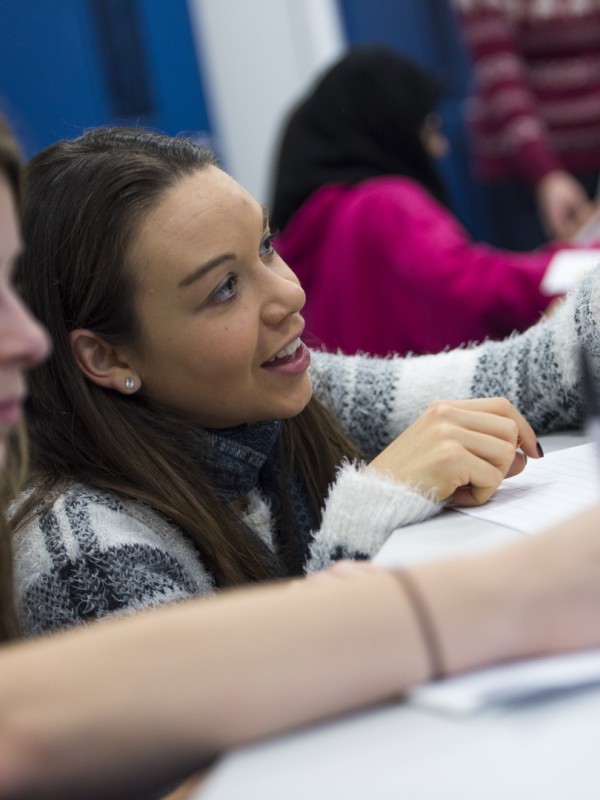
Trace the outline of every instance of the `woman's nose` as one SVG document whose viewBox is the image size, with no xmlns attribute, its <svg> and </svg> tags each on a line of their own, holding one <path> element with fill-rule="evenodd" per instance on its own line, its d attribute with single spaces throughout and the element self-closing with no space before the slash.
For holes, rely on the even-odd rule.
<svg viewBox="0 0 600 800">
<path fill-rule="evenodd" d="M 262 316 L 264 322 L 271 325 L 275 325 L 279 323 L 289 315 L 300 312 L 306 301 L 306 295 L 294 273 L 286 267 L 287 274 L 283 275 L 272 273 L 273 279 L 269 288 L 269 292 L 263 303 Z"/>
<path fill-rule="evenodd" d="M 26 307 L 16 293 L 11 289 L 6 297 L 0 301 L 0 364 L 11 364 L 26 369 L 36 366 L 48 357 L 51 349 L 50 339 L 45 329 Z"/>
</svg>

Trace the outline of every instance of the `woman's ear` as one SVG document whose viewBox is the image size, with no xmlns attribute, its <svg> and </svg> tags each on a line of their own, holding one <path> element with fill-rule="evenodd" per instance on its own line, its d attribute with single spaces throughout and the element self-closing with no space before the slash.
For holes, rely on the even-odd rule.
<svg viewBox="0 0 600 800">
<path fill-rule="evenodd" d="M 72 352 L 76 362 L 84 375 L 92 382 L 102 387 L 112 389 L 125 394 L 132 394 L 141 388 L 141 381 L 135 371 L 122 357 L 118 349 L 93 332 L 85 329 L 76 329 L 69 333 Z"/>
</svg>

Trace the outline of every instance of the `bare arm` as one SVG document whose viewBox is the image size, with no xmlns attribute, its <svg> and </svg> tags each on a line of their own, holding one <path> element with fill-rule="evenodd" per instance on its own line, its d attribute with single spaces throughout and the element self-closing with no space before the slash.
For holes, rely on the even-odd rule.
<svg viewBox="0 0 600 800">
<path fill-rule="evenodd" d="M 398 695 L 401 688 L 427 678 L 427 665 L 412 615 L 390 573 L 376 569 L 373 575 L 361 576 L 340 586 L 296 583 L 239 591 L 172 606 L 11 647 L 3 653 L 0 677 L 0 797 L 10 797 L 10 780 L 27 789 L 26 797 L 76 797 L 83 787 L 95 786 L 103 798 L 130 777 L 136 782 L 182 777 L 226 749 L 259 737 Z"/>
<path fill-rule="evenodd" d="M 393 570 L 357 564 L 343 581 L 314 579 L 229 593 L 160 609 L 8 648 L 2 653 L 0 679 L 0 797 L 75 797 L 94 788 L 100 797 L 182 777 L 231 747 L 330 716 L 394 698 L 404 690 L 431 677 L 431 664 L 410 602 Z M 497 550 L 414 567 L 411 574 L 424 596 L 440 640 L 445 670 L 451 673 L 501 660 L 600 644 L 600 507 L 561 528 Z"/>
</svg>

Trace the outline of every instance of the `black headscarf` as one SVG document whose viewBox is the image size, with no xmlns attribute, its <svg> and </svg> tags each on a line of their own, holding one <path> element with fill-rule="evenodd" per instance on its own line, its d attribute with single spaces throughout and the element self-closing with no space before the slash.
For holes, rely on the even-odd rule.
<svg viewBox="0 0 600 800">
<path fill-rule="evenodd" d="M 324 185 L 334 183 L 354 184 L 370 177 L 390 174 L 412 177 L 444 203 L 443 187 L 433 160 L 422 144 L 419 131 L 425 119 L 436 107 L 442 92 L 441 85 L 414 63 L 385 46 L 369 45 L 352 49 L 319 79 L 312 91 L 293 109 L 284 128 L 275 169 L 271 208 L 273 228 L 283 229 L 291 216 L 313 192 Z"/>
</svg>

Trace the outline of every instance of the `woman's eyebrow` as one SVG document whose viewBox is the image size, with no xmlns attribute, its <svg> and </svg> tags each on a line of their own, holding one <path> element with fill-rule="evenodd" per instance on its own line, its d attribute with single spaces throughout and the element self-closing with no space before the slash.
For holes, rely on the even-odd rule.
<svg viewBox="0 0 600 800">
<path fill-rule="evenodd" d="M 235 254 L 231 253 L 225 253 L 206 262 L 195 269 L 180 281 L 177 288 L 185 288 L 195 281 L 199 279 L 218 266 L 227 261 L 237 260 Z"/>
<path fill-rule="evenodd" d="M 205 275 L 211 270 L 227 261 L 237 259 L 234 253 L 225 253 L 214 258 L 206 262 L 195 269 L 178 283 L 178 288 L 184 288 Z M 263 230 L 269 227 L 269 208 L 265 205 L 261 203 L 262 215 L 262 220 Z"/>
</svg>

